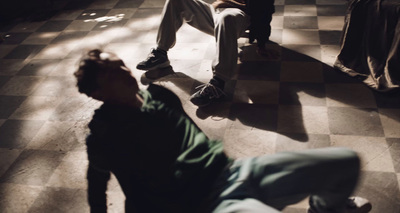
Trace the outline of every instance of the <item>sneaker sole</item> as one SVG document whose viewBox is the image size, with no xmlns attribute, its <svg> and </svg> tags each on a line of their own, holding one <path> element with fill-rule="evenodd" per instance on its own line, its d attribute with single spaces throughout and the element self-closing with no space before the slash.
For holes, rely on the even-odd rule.
<svg viewBox="0 0 400 213">
<path fill-rule="evenodd" d="M 144 68 L 136 67 L 137 69 L 146 71 L 151 70 L 159 69 L 161 68 L 165 68 L 169 66 L 170 66 L 170 61 L 167 61 L 161 64 L 158 64 L 158 65 L 148 68 Z"/>
</svg>

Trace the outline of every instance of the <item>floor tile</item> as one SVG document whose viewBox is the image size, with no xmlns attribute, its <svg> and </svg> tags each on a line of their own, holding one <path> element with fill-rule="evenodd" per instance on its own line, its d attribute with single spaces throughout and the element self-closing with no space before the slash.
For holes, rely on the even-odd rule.
<svg viewBox="0 0 400 213">
<path fill-rule="evenodd" d="M 65 31 L 89 31 L 91 30 L 95 27 L 98 22 L 95 20 L 73 20 L 65 29 Z"/>
<path fill-rule="evenodd" d="M 364 172 L 361 176 L 360 185 L 356 193 L 360 196 L 367 197 L 371 202 L 373 206 L 373 212 L 396 212 L 400 204 L 400 199 L 399 190 L 396 184 L 396 176 L 394 173 L 378 172 Z"/>
<path fill-rule="evenodd" d="M 331 135 L 331 140 L 332 146 L 345 147 L 350 148 L 359 153 L 361 160 L 361 170 L 366 171 L 392 172 L 394 172 L 394 168 L 388 147 L 388 145 L 384 137 L 369 137 L 353 136 L 335 135 Z"/>
<path fill-rule="evenodd" d="M 80 39 L 81 38 L 86 36 L 88 32 L 86 31 L 63 31 L 65 32 L 61 32 L 55 39 L 53 39 L 51 43 L 53 44 L 68 43 L 72 41 L 73 42 Z"/>
<path fill-rule="evenodd" d="M 101 31 L 107 30 L 115 28 L 120 28 L 124 26 L 127 22 L 129 20 L 125 19 L 117 19 L 119 20 L 111 21 L 105 21 L 99 22 L 94 26 L 93 30 L 96 31 L 96 30 Z M 111 17 L 114 18 L 116 17 Z"/>
<path fill-rule="evenodd" d="M 233 103 L 230 109 L 229 118 L 230 122 L 229 123 L 230 128 L 241 129 L 253 129 L 253 128 L 270 131 L 276 131 L 277 127 L 278 110 L 276 105 L 249 104 L 238 103 Z"/>
<path fill-rule="evenodd" d="M 37 186 L 30 186 L 18 184 L 12 184 L 0 184 L 0 197 L 2 197 L 1 201 L 0 210 L 2 212 L 28 212 L 29 209 L 39 195 L 43 187 Z"/>
<path fill-rule="evenodd" d="M 39 28 L 35 31 L 38 32 L 59 32 L 64 30 L 72 21 L 70 20 L 56 20 L 52 21 L 49 21 L 44 24 Z"/>
<path fill-rule="evenodd" d="M 364 85 L 360 84 L 345 84 L 327 84 L 326 87 L 327 102 L 328 106 L 341 107 L 351 107 L 372 108 L 376 108 L 376 104 L 375 99 L 371 90 Z"/>
<path fill-rule="evenodd" d="M 321 47 L 318 45 L 300 45 L 284 44 L 282 50 L 282 60 L 285 61 L 297 61 L 312 62 L 316 62 L 316 60 L 320 60 L 321 58 Z"/>
<path fill-rule="evenodd" d="M 88 160 L 83 161 L 75 160 L 73 161 L 62 161 L 51 176 L 46 186 L 51 187 L 65 188 L 74 189 L 78 189 L 87 190 L 87 172 Z"/>
<path fill-rule="evenodd" d="M 230 114 L 229 107 L 231 105 L 223 102 L 221 102 L 214 105 L 200 109 L 193 107 L 186 108 L 188 114 L 190 114 L 195 123 L 199 125 L 204 132 L 211 138 L 217 140 L 222 140 L 225 134 L 226 129 L 229 122 L 230 122 L 229 117 L 229 112 Z"/>
<path fill-rule="evenodd" d="M 275 153 L 275 142 L 277 135 L 275 132 L 261 130 L 257 129 L 247 130 L 241 130 L 230 128 L 225 133 L 224 147 L 226 148 L 228 155 L 234 158 L 243 158 L 249 156 L 258 156 L 267 154 L 271 154 Z"/>
<path fill-rule="evenodd" d="M 81 40 L 72 40 L 67 42 L 69 42 L 70 43 L 50 44 L 48 45 L 37 54 L 33 59 L 52 59 L 56 60 L 60 59 L 64 59 L 75 47 L 76 46 L 80 44 Z"/>
<path fill-rule="evenodd" d="M 319 18 L 318 16 L 318 20 L 316 16 L 285 16 L 283 21 L 284 29 L 318 29 L 318 22 Z"/>
<path fill-rule="evenodd" d="M 113 0 L 109 1 L 101 0 L 102 1 L 97 1 L 92 3 L 92 4 L 88 6 L 88 9 L 110 9 L 114 8 L 114 7 L 118 2 L 118 0 Z"/>
<path fill-rule="evenodd" d="M 31 149 L 36 149 L 54 151 L 60 151 L 67 152 L 65 151 L 83 150 L 85 149 L 84 140 L 86 132 L 87 134 L 86 124 L 69 121 L 68 122 L 48 121 L 43 124 L 43 125 L 27 146 L 26 148 Z"/>
<path fill-rule="evenodd" d="M 91 115 L 86 113 L 85 111 L 81 111 L 80 109 L 84 108 L 89 109 L 93 109 L 90 111 L 93 111 L 100 106 L 100 102 L 97 101 L 93 99 L 87 99 L 87 97 L 82 95 L 83 96 L 71 97 L 66 97 L 65 99 L 61 100 L 60 104 L 56 107 L 54 112 L 49 119 L 51 121 L 80 121 L 84 120 L 86 121 L 91 118 Z"/>
<path fill-rule="evenodd" d="M 314 4 L 316 3 L 316 0 L 285 0 L 284 3 L 285 1 L 285 5 L 295 5 Z"/>
<path fill-rule="evenodd" d="M 398 91 L 387 92 L 389 93 L 374 92 L 374 94 L 377 104 L 378 107 L 383 108 L 400 108 L 400 90 L 396 90 Z"/>
<path fill-rule="evenodd" d="M 61 60 L 37 60 L 33 59 L 22 68 L 16 75 L 27 76 L 45 76 L 47 75 L 54 70 L 56 66 Z"/>
<path fill-rule="evenodd" d="M 0 96 L 0 118 L 4 119 L 8 119 L 11 114 L 17 109 L 26 98 L 27 97 L 21 96 Z"/>
<path fill-rule="evenodd" d="M 281 67 L 281 71 L 280 80 L 283 82 L 304 82 L 321 83 L 323 82 L 323 78 L 322 67 L 321 63 L 315 62 L 282 62 Z"/>
<path fill-rule="evenodd" d="M 136 0 L 132 1 L 122 0 L 124 1 L 120 1 L 113 7 L 116 8 L 137 8 L 145 1 L 143 0 Z"/>
<path fill-rule="evenodd" d="M 10 117 L 10 119 L 27 120 L 47 120 L 53 112 L 56 106 L 58 105 L 60 101 L 57 97 L 39 96 L 28 96 L 24 101 L 19 107 Z"/>
<path fill-rule="evenodd" d="M 0 76 L 13 76 L 21 70 L 19 69 L 22 69 L 26 63 L 23 59 L 0 59 L 0 66 L 1 68 L 0 72 Z"/>
<path fill-rule="evenodd" d="M 387 138 L 386 140 L 388 144 L 390 153 L 392 158 L 393 162 L 394 169 L 396 173 L 400 173 L 400 138 Z"/>
<path fill-rule="evenodd" d="M 110 10 L 111 9 L 87 9 L 89 10 L 85 10 L 74 20 L 84 20 L 88 21 L 93 20 L 100 17 L 104 17 Z"/>
<path fill-rule="evenodd" d="M 316 0 L 316 4 L 319 5 L 343 5 L 348 3 L 348 1 L 344 0 Z"/>
<path fill-rule="evenodd" d="M 89 131 L 87 125 L 94 111 L 101 103 L 78 92 L 74 75 L 82 55 L 89 49 L 98 48 L 115 53 L 124 60 L 143 90 L 151 83 L 166 87 L 178 96 L 186 112 L 211 139 L 223 141 L 226 153 L 231 157 L 236 158 L 255 156 L 283 151 L 292 151 L 335 146 L 348 147 L 356 151 L 361 156 L 362 172 L 361 180 L 354 194 L 365 197 L 373 202 L 372 213 L 396 213 L 400 206 L 400 169 L 399 165 L 400 91 L 376 92 L 363 84 L 360 78 L 352 77 L 332 67 L 340 50 L 340 41 L 344 18 L 348 5 L 347 0 L 275 0 L 275 11 L 271 24 L 272 30 L 269 42 L 265 45 L 268 55 L 262 56 L 257 53 L 257 43 L 250 44 L 247 34 L 238 39 L 239 55 L 232 79 L 225 83 L 226 98 L 203 108 L 196 107 L 188 100 L 198 85 L 208 82 L 212 75 L 212 63 L 216 50 L 214 37 L 203 33 L 185 23 L 178 32 L 176 45 L 169 52 L 172 68 L 147 72 L 135 69 L 136 64 L 147 57 L 151 48 L 156 46 L 158 28 L 165 0 L 116 0 L 66 1 L 53 1 L 57 10 L 38 21 L 20 19 L 7 24 L 0 23 L 1 38 L 10 35 L 0 45 L 0 156 L 0 212 L 85 212 L 89 210 L 86 194 L 86 171 L 88 164 L 85 139 Z M 125 196 L 113 174 L 107 190 L 109 212 L 123 212 Z M 283 209 L 283 213 L 304 213 L 308 206 L 308 199 Z M 215 0 L 204 0 L 210 4 Z"/>
<path fill-rule="evenodd" d="M 349 6 L 345 5 L 318 5 L 317 8 L 317 15 L 320 16 L 344 16 L 346 13 L 347 7 Z"/>
<path fill-rule="evenodd" d="M 239 68 L 238 79 L 243 80 L 255 80 L 274 81 L 278 81 L 280 77 L 280 71 L 281 63 L 272 61 L 273 62 L 259 62 L 257 61 L 253 62 L 249 61 L 247 62 L 242 62 L 239 66 Z"/>
<path fill-rule="evenodd" d="M 321 30 L 342 30 L 344 25 L 344 20 L 343 16 L 318 16 L 318 28 Z"/>
<path fill-rule="evenodd" d="M 328 121 L 328 113 L 326 107 L 316 106 L 293 106 L 279 105 L 278 123 L 278 127 L 277 131 L 280 133 L 296 133 L 319 134 L 330 134 L 329 126 Z"/>
<path fill-rule="evenodd" d="M 317 31 L 311 30 L 300 30 L 284 29 L 282 35 L 282 44 L 288 44 L 307 45 L 319 45 L 320 43 L 319 35 Z"/>
<path fill-rule="evenodd" d="M 44 186 L 47 182 L 56 167 L 59 165 L 64 154 L 59 152 L 38 150 L 26 150 L 21 153 L 19 157 L 15 162 L 0 179 L 0 183 L 11 183 L 29 185 L 40 186 Z"/>
<path fill-rule="evenodd" d="M 142 4 L 141 3 L 140 8 L 162 8 L 164 6 L 165 2 L 164 0 L 144 0 Z"/>
<path fill-rule="evenodd" d="M 28 143 L 30 142 L 37 132 L 40 129 L 44 122 L 42 121 L 32 121 L 10 120 L 6 120 L 0 127 L 1 132 L 0 139 L 2 142 L 0 145 L 1 148 L 17 149 L 21 148 L 25 148 Z"/>
<path fill-rule="evenodd" d="M 86 190 L 76 189 L 63 188 L 51 187 L 45 187 L 41 192 L 29 210 L 29 212 L 43 212 L 47 211 L 64 213 L 71 212 L 85 212 L 89 211 L 89 207 L 87 203 L 81 201 L 87 201 L 87 194 Z"/>
<path fill-rule="evenodd" d="M 315 83 L 299 83 L 285 82 L 281 82 L 280 84 L 279 99 L 279 103 L 285 105 L 292 105 L 313 106 L 326 106 L 325 89 L 323 84 Z"/>
<path fill-rule="evenodd" d="M 5 44 L 12 45 L 17 45 L 22 43 L 25 39 L 31 35 L 31 32 L 22 32 L 17 33 L 9 33 L 4 36 L 5 39 L 3 43 Z"/>
<path fill-rule="evenodd" d="M 35 22 L 23 22 L 19 23 L 14 27 L 9 31 L 11 32 L 34 32 L 46 22 L 44 21 L 37 21 Z"/>
<path fill-rule="evenodd" d="M 57 37 L 60 33 L 61 32 L 34 32 L 21 43 L 24 44 L 29 45 L 27 44 L 36 45 L 46 45 L 48 44 Z"/>
<path fill-rule="evenodd" d="M 321 30 L 323 31 L 319 31 L 319 35 L 321 44 L 324 45 L 340 45 L 340 40 L 342 35 L 342 31 L 335 31 L 331 30 L 327 31 L 328 30 Z"/>
<path fill-rule="evenodd" d="M 317 9 L 316 5 L 288 5 L 284 7 L 284 16 L 316 16 L 317 14 Z"/>
<path fill-rule="evenodd" d="M 22 151 L 23 150 L 15 149 L 8 149 L 0 148 L 0 155 L 2 156 L 2 160 L 0 163 L 0 177 L 3 175 L 14 162 L 19 156 Z M 0 187 L 1 189 L 1 185 L 0 183 Z M 1 195 L 1 191 L 0 193 Z"/>
<path fill-rule="evenodd" d="M 249 81 L 243 80 L 239 80 L 236 84 L 233 102 L 238 103 L 261 104 L 278 104 L 279 84 L 280 83 L 271 81 L 270 82 L 266 81 L 257 81 L 253 80 Z"/>
<path fill-rule="evenodd" d="M 8 82 L 11 78 L 10 76 L 0 76 L 0 88 Z"/>
<path fill-rule="evenodd" d="M 83 10 L 62 10 L 51 18 L 51 20 L 74 20 L 79 16 L 82 14 Z"/>
<path fill-rule="evenodd" d="M 399 132 L 400 126 L 400 109 L 379 109 L 380 119 L 381 120 L 385 135 L 385 137 L 392 138 L 400 138 L 400 130 Z"/>
<path fill-rule="evenodd" d="M 19 45 L 16 47 L 3 58 L 7 59 L 28 59 L 32 58 L 46 46 L 44 45 Z"/>
<path fill-rule="evenodd" d="M 7 55 L 18 46 L 16 45 L 0 45 L 0 58 L 3 58 Z"/>
<path fill-rule="evenodd" d="M 340 52 L 340 47 L 337 45 L 321 45 L 321 62 L 325 63 L 327 65 L 333 67 L 334 64 L 337 58 L 337 56 Z"/>
<path fill-rule="evenodd" d="M 276 151 L 279 152 L 294 151 L 319 148 L 330 147 L 331 145 L 330 139 L 329 135 L 325 134 L 311 134 L 291 133 L 282 133 L 278 136 L 276 144 Z"/>
<path fill-rule="evenodd" d="M 279 5 L 278 1 L 275 0 L 275 14 L 274 12 L 273 16 L 283 16 L 284 14 L 285 6 L 281 5 Z"/>
<path fill-rule="evenodd" d="M 374 109 L 370 108 L 365 108 L 339 107 L 328 107 L 328 115 L 330 132 L 335 135 L 347 135 L 364 136 L 368 136 L 383 137 L 384 134 L 378 112 Z"/>
<path fill-rule="evenodd" d="M 321 65 L 323 66 L 324 82 L 328 83 L 326 84 L 337 83 L 354 83 L 358 84 L 361 82 L 357 80 L 357 79 L 350 76 L 326 64 Z"/>
<path fill-rule="evenodd" d="M 113 16 L 122 17 L 124 19 L 128 19 L 128 20 L 136 13 L 137 9 L 138 8 L 123 8 L 119 9 L 111 9 L 107 14 L 107 16 Z M 107 2 L 109 1 L 104 1 Z"/>
<path fill-rule="evenodd" d="M 1 88 L 0 89 L 0 95 L 22 96 L 26 96 L 32 94 L 32 92 L 41 82 L 44 78 L 45 77 L 31 76 L 14 76 Z"/>
</svg>

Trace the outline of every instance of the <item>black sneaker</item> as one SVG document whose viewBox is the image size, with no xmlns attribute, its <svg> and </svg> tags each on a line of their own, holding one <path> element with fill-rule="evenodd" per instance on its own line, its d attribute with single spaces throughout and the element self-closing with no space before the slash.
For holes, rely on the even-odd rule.
<svg viewBox="0 0 400 213">
<path fill-rule="evenodd" d="M 342 213 L 368 213 L 372 209 L 372 205 L 371 204 L 367 199 L 360 197 L 351 197 L 347 199 L 346 206 L 343 212 L 339 212 Z M 317 211 L 314 207 L 310 206 L 309 210 L 308 208 L 308 213 L 320 213 L 320 211 Z"/>
<path fill-rule="evenodd" d="M 211 103 L 211 102 L 222 98 L 226 94 L 220 88 L 210 83 L 206 83 L 195 88 L 199 90 L 190 97 L 190 101 L 195 105 L 199 106 L 200 107 L 206 106 Z"/>
<path fill-rule="evenodd" d="M 136 68 L 140 70 L 153 70 L 155 69 L 168 67 L 170 64 L 170 62 L 166 53 L 164 53 L 161 51 L 153 48 L 148 56 L 148 58 L 137 65 Z"/>
</svg>

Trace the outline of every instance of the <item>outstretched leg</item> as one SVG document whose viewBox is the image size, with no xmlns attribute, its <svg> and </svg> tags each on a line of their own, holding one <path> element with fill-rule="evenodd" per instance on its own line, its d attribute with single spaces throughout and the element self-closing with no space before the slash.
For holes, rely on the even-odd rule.
<svg viewBox="0 0 400 213">
<path fill-rule="evenodd" d="M 311 196 L 313 207 L 319 212 L 324 212 L 327 210 L 334 212 L 341 212 L 340 210 L 345 207 L 346 201 L 353 191 L 356 185 L 359 174 L 359 159 L 356 153 L 346 148 L 326 148 L 296 152 L 286 152 L 252 158 L 236 161 L 230 170 L 228 179 L 229 181 L 224 187 L 218 199 L 219 205 L 228 200 L 242 200 L 248 198 L 253 198 L 261 201 L 267 205 L 277 209 L 282 209 L 289 205 L 294 204 L 304 199 L 308 196 Z"/>
</svg>

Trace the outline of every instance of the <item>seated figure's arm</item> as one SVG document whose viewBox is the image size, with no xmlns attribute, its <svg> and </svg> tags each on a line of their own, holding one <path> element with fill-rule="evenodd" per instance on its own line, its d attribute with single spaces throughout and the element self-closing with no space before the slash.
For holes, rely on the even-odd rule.
<svg viewBox="0 0 400 213">
<path fill-rule="evenodd" d="M 101 152 L 98 152 L 97 147 L 92 146 L 95 140 L 93 135 L 89 135 L 87 139 L 88 148 L 88 152 L 89 164 L 87 172 L 88 188 L 88 200 L 90 207 L 90 211 L 94 213 L 94 212 L 99 213 L 107 213 L 107 198 L 106 194 L 107 188 L 107 184 L 110 178 L 110 172 L 107 164 L 108 163 L 104 164 L 105 160 Z"/>
</svg>

